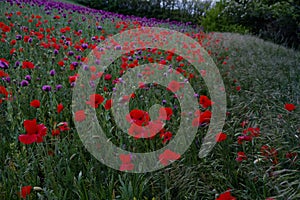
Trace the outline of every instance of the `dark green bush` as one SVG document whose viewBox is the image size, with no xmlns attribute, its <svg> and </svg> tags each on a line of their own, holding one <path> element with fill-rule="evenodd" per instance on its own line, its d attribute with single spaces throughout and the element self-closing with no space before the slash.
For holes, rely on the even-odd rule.
<svg viewBox="0 0 300 200">
<path fill-rule="evenodd" d="M 200 23 L 204 26 L 205 30 L 210 31 L 232 32 L 245 33 L 249 32 L 253 34 L 257 35 L 266 40 L 270 40 L 279 44 L 284 44 L 290 47 L 300 48 L 300 2 L 296 0 L 243 0 L 221 0 L 215 4 L 215 6 L 208 10 L 204 16 L 201 19 Z"/>
<path fill-rule="evenodd" d="M 204 13 L 211 4 L 211 1 L 185 0 L 73 0 L 78 3 L 93 8 L 128 15 L 133 15 L 142 17 L 163 19 L 167 19 L 179 21 L 184 22 L 191 22 L 196 25 L 197 19 Z"/>
<path fill-rule="evenodd" d="M 224 10 L 222 11 L 222 15 L 227 17 L 235 24 L 239 24 L 248 28 L 249 28 L 252 33 L 258 35 L 264 39 L 273 41 L 280 44 L 285 44 L 291 47 L 299 48 L 300 40 L 300 2 L 296 0 L 275 0 L 254 0 L 250 1 L 240 0 L 227 0 Z"/>
</svg>

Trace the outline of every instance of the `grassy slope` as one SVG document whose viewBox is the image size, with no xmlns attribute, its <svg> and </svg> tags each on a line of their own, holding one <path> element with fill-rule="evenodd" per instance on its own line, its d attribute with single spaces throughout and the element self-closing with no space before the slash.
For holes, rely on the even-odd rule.
<svg viewBox="0 0 300 200">
<path fill-rule="evenodd" d="M 264 143 L 275 148 L 278 152 L 279 157 L 284 158 L 283 152 L 292 151 L 299 153 L 299 145 L 300 127 L 299 118 L 300 114 L 299 109 L 294 113 L 288 113 L 284 108 L 284 104 L 290 102 L 299 105 L 300 101 L 300 54 L 297 52 L 251 36 L 242 36 L 229 33 L 224 34 L 225 41 L 224 46 L 232 50 L 229 56 L 228 64 L 234 66 L 234 69 L 229 72 L 229 76 L 238 81 L 242 88 L 242 92 L 237 95 L 231 95 L 232 107 L 230 111 L 235 118 L 231 118 L 234 122 L 240 119 L 247 120 L 254 124 L 258 124 L 262 132 L 262 136 L 265 140 Z M 273 177 L 269 177 L 268 185 L 276 190 L 281 198 L 286 198 L 287 196 L 292 199 L 299 199 L 299 159 L 297 164 L 292 167 L 283 161 L 276 166 L 273 173 L 277 175 Z M 265 172 L 273 170 L 271 166 Z M 234 47 L 238 49 L 238 52 L 234 51 Z M 284 169 L 289 167 L 291 170 Z"/>
<path fill-rule="evenodd" d="M 300 105 L 300 53 L 251 36 L 245 36 L 229 33 L 216 33 L 214 36 L 216 40 L 223 40 L 220 52 L 227 48 L 226 53 L 229 59 L 219 68 L 225 79 L 228 101 L 229 114 L 224 132 L 235 136 L 233 140 L 223 145 L 217 145 L 207 159 L 202 160 L 198 166 L 189 167 L 183 166 L 179 169 L 170 169 L 169 174 L 175 174 L 174 179 L 170 187 L 174 191 L 178 190 L 182 191 L 192 199 L 197 199 L 200 195 L 202 199 L 210 199 L 216 189 L 220 191 L 225 190 L 229 187 L 234 188 L 234 192 L 238 199 L 263 199 L 275 194 L 276 199 L 298 199 L 300 195 L 299 188 L 300 184 L 299 159 L 292 164 L 285 160 L 285 152 L 299 152 L 300 125 L 299 120 L 300 112 L 288 113 L 284 108 L 285 102 L 291 102 Z M 261 127 L 261 137 L 251 143 L 237 144 L 236 138 L 243 130 L 240 126 L 241 121 L 249 121 L 248 127 Z M 278 150 L 279 163 L 272 165 L 271 163 L 275 159 L 264 160 L 254 163 L 259 157 L 260 148 L 263 145 L 267 145 Z M 239 165 L 235 165 L 233 152 L 244 151 L 248 157 L 248 161 Z M 234 91 L 237 85 L 241 86 L 241 92 Z"/>
</svg>

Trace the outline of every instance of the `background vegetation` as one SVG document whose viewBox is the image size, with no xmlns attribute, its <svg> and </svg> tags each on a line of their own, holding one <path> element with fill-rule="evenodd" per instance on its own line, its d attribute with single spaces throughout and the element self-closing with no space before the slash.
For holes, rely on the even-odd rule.
<svg viewBox="0 0 300 200">
<path fill-rule="evenodd" d="M 272 41 L 279 44 L 283 44 L 295 48 L 299 48 L 300 40 L 300 2 L 296 0 L 221 0 L 216 3 L 208 0 L 203 1 L 197 0 L 110 0 L 74 0 L 74 1 L 86 6 L 93 8 L 130 15 L 152 18 L 176 20 L 183 22 L 189 22 L 199 26 L 203 26 L 205 31 L 233 32 L 242 33 L 251 33 L 264 39 Z"/>
</svg>

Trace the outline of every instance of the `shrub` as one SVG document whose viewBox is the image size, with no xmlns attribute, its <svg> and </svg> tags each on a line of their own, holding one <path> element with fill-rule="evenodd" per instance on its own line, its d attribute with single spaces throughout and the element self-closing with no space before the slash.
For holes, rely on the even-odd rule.
<svg viewBox="0 0 300 200">
<path fill-rule="evenodd" d="M 206 31 L 228 32 L 243 33 L 241 34 L 247 33 L 249 32 L 248 28 L 235 22 L 227 15 L 223 13 L 223 10 L 225 10 L 227 4 L 223 1 L 220 1 L 215 4 L 212 8 L 208 9 L 204 16 L 200 18 L 200 22 Z"/>
</svg>

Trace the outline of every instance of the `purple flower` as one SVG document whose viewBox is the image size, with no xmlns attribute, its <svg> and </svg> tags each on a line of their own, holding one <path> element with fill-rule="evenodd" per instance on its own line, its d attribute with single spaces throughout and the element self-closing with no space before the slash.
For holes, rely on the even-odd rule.
<svg viewBox="0 0 300 200">
<path fill-rule="evenodd" d="M 73 56 L 74 54 L 74 52 L 73 51 L 69 51 L 68 54 L 68 56 Z"/>
<path fill-rule="evenodd" d="M 60 52 L 56 49 L 54 51 L 55 56 L 56 55 Z"/>
<path fill-rule="evenodd" d="M 25 78 L 25 80 L 30 81 L 31 80 L 31 76 L 30 75 L 26 75 Z"/>
<path fill-rule="evenodd" d="M 81 56 L 79 55 L 75 57 L 76 59 L 76 60 L 80 61 L 81 60 Z"/>
<path fill-rule="evenodd" d="M 75 87 L 76 86 L 76 82 L 72 82 L 71 85 L 71 87 Z"/>
<path fill-rule="evenodd" d="M 100 60 L 97 59 L 95 62 L 96 65 L 100 65 Z"/>
<path fill-rule="evenodd" d="M 20 62 L 18 61 L 17 60 L 14 66 L 14 68 L 16 68 L 20 66 Z"/>
<path fill-rule="evenodd" d="M 94 81 L 91 81 L 89 82 L 91 87 L 94 88 L 95 88 L 96 85 L 95 85 Z"/>
<path fill-rule="evenodd" d="M 60 84 L 56 86 L 56 90 L 59 91 L 62 87 L 62 85 Z"/>
<path fill-rule="evenodd" d="M 42 90 L 48 92 L 52 90 L 50 89 L 52 89 L 50 85 L 44 85 L 42 88 Z"/>
<path fill-rule="evenodd" d="M 71 63 L 74 67 L 78 67 L 78 62 L 73 62 Z"/>
<path fill-rule="evenodd" d="M 117 50 L 121 50 L 123 48 L 119 45 L 118 45 L 114 48 Z"/>
<path fill-rule="evenodd" d="M 29 38 L 28 41 L 28 43 L 32 43 L 32 38 Z"/>
<path fill-rule="evenodd" d="M 22 87 L 28 86 L 29 84 L 30 83 L 26 80 L 22 80 L 20 84 Z"/>
<path fill-rule="evenodd" d="M 9 67 L 7 63 L 0 60 L 0 68 L 3 69 L 8 69 Z"/>
<path fill-rule="evenodd" d="M 6 79 L 5 79 L 7 83 L 10 83 L 11 82 L 11 78 L 10 77 L 6 77 Z"/>
<path fill-rule="evenodd" d="M 50 72 L 50 76 L 54 76 L 56 73 L 55 69 L 52 69 Z"/>
<path fill-rule="evenodd" d="M 84 43 L 80 46 L 84 49 L 87 49 L 88 48 L 88 44 Z"/>
<path fill-rule="evenodd" d="M 16 40 L 21 40 L 22 38 L 22 36 L 20 35 L 16 35 Z"/>
<path fill-rule="evenodd" d="M 168 102 L 166 100 L 162 100 L 162 103 L 165 104 Z"/>
<path fill-rule="evenodd" d="M 89 70 L 89 67 L 86 65 L 84 65 L 83 68 L 86 72 L 87 71 Z"/>
<path fill-rule="evenodd" d="M 102 30 L 102 26 L 97 26 L 97 30 Z"/>
</svg>

